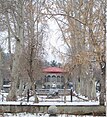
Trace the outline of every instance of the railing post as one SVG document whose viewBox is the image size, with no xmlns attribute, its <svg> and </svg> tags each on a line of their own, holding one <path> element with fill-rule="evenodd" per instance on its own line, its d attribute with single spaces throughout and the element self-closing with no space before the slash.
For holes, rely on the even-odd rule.
<svg viewBox="0 0 107 117">
<path fill-rule="evenodd" d="M 72 87 L 70 93 L 71 99 L 71 103 L 73 101 L 72 98 L 72 93 L 73 95 Z"/>
<path fill-rule="evenodd" d="M 29 102 L 29 88 L 27 91 L 27 102 Z"/>
</svg>

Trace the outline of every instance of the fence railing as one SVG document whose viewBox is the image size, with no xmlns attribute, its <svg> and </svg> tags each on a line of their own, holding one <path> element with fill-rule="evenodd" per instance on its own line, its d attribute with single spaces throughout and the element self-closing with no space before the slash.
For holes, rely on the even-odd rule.
<svg viewBox="0 0 107 117">
<path fill-rule="evenodd" d="M 50 89 L 36 89 L 36 93 L 39 95 L 45 95 L 49 93 Z M 58 89 L 58 93 L 60 94 L 64 94 L 64 89 Z M 65 92 L 65 94 L 70 94 L 70 89 L 66 89 Z"/>
</svg>

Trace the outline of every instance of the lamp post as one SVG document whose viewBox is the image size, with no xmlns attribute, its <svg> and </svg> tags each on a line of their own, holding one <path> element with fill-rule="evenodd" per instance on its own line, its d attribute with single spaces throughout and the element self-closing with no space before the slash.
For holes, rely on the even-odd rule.
<svg viewBox="0 0 107 117">
<path fill-rule="evenodd" d="M 71 102 L 73 102 L 73 85 L 71 85 L 70 95 L 71 97 Z"/>
</svg>

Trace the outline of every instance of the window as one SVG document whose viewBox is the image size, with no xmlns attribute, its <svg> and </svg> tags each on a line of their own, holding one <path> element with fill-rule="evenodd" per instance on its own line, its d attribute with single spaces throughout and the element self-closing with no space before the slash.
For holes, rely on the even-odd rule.
<svg viewBox="0 0 107 117">
<path fill-rule="evenodd" d="M 50 85 L 47 85 L 47 89 L 50 89 Z"/>
<path fill-rule="evenodd" d="M 5 85 L 9 84 L 10 80 L 9 82 L 9 79 L 3 79 L 3 85 Z"/>
<path fill-rule="evenodd" d="M 55 78 L 57 76 L 53 75 L 52 78 Z"/>
<path fill-rule="evenodd" d="M 64 82 L 64 78 L 65 77 L 61 76 L 61 82 Z"/>
<path fill-rule="evenodd" d="M 61 80 L 60 76 L 57 76 L 57 82 L 60 82 Z"/>
<path fill-rule="evenodd" d="M 78 82 L 80 82 L 80 76 L 78 79 Z"/>
<path fill-rule="evenodd" d="M 45 76 L 44 81 L 47 82 L 47 77 L 46 78 Z"/>
<path fill-rule="evenodd" d="M 47 77 L 47 82 L 51 82 L 50 81 L 51 78 L 49 74 Z"/>
<path fill-rule="evenodd" d="M 49 77 L 50 77 L 50 75 L 46 76 Z"/>
<path fill-rule="evenodd" d="M 54 74 L 52 77 L 52 82 L 56 81 L 56 76 Z"/>
<path fill-rule="evenodd" d="M 57 88 L 60 89 L 60 85 L 57 85 Z"/>
</svg>

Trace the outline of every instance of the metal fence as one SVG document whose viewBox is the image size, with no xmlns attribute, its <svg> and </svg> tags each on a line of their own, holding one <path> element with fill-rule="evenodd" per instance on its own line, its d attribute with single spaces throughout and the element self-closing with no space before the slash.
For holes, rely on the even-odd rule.
<svg viewBox="0 0 107 117">
<path fill-rule="evenodd" d="M 36 93 L 39 95 L 47 95 L 48 94 L 50 89 L 36 89 Z M 65 94 L 64 93 L 64 89 L 58 89 L 58 93 L 61 95 Z M 70 89 L 66 89 L 65 92 L 66 96 L 68 94 L 70 94 Z"/>
</svg>

